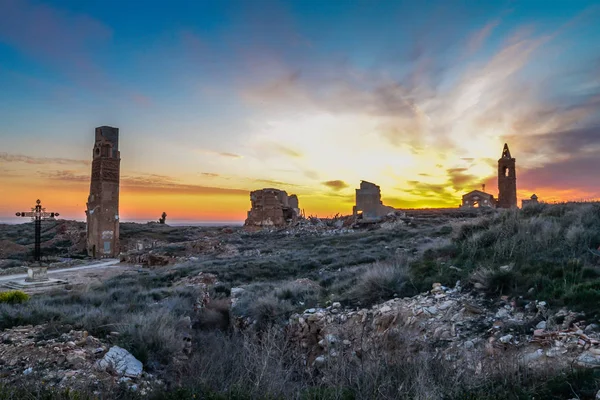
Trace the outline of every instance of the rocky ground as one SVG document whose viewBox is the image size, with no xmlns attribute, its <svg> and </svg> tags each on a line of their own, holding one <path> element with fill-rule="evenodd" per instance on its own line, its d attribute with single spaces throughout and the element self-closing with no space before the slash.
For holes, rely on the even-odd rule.
<svg viewBox="0 0 600 400">
<path fill-rule="evenodd" d="M 347 216 L 328 219 L 309 218 L 291 227 L 250 232 L 240 227 L 174 227 L 156 224 L 122 224 L 123 266 L 102 271 L 63 272 L 72 284 L 55 292 L 39 295 L 23 305 L 0 305 L 0 321 L 5 328 L 0 337 L 0 380 L 10 385 L 40 385 L 57 389 L 66 388 L 101 394 L 119 387 L 144 396 L 185 385 L 186 379 L 205 379 L 213 361 L 219 375 L 208 385 L 220 393 L 242 383 L 258 393 L 267 391 L 288 397 L 291 385 L 334 388 L 347 381 L 351 388 L 383 360 L 392 367 L 404 363 L 413 367 L 423 358 L 456 372 L 448 376 L 468 388 L 484 387 L 500 375 L 551 377 L 600 369 L 600 329 L 597 316 L 545 297 L 536 280 L 529 280 L 523 292 L 502 291 L 502 284 L 517 288 L 515 264 L 473 269 L 462 282 L 450 279 L 465 270 L 465 265 L 451 262 L 437 250 L 447 248 L 456 256 L 459 241 L 467 235 L 478 241 L 483 235 L 467 225 L 493 227 L 481 215 L 468 212 L 417 210 L 390 215 L 375 223 L 358 221 Z M 558 266 L 571 275 L 557 276 L 566 291 L 568 278 L 586 290 L 580 299 L 595 295 L 596 281 L 583 281 L 584 276 L 596 277 L 595 259 L 585 250 L 577 264 L 570 261 L 575 251 L 570 246 L 569 262 Z M 1 253 L 7 263 L 15 260 L 28 244 L 18 244 L 12 227 L 0 237 L 9 243 Z M 274 388 L 253 374 L 261 368 L 269 368 L 281 362 L 282 386 Z M 402 381 L 390 385 L 382 399 L 400 391 L 410 398 L 418 392 L 414 385 L 407 389 Z M 56 259 L 73 251 L 62 236 L 49 239 L 62 244 Z M 56 235 L 80 236 L 57 222 Z M 286 341 L 269 344 L 270 328 Z M 446 280 L 433 281 L 422 271 L 434 271 Z M 227 339 L 203 336 L 208 332 L 224 331 Z M 579 398 L 591 398 L 588 391 L 575 387 Z M 223 348 L 207 348 L 208 339 L 219 342 Z M 424 370 L 407 379 L 421 379 L 429 373 Z M 440 398 L 438 390 L 419 398 Z M 227 357 L 222 363 L 202 357 Z M 230 372 L 230 365 L 240 364 L 241 369 Z M 229 383 L 237 374 L 246 379 Z M 360 286 L 371 278 L 371 286 Z"/>
</svg>

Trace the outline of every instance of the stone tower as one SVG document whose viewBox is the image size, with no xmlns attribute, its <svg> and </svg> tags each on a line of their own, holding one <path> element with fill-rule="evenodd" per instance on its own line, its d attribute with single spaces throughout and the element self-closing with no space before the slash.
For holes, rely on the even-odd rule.
<svg viewBox="0 0 600 400">
<path fill-rule="evenodd" d="M 501 158 L 498 161 L 498 190 L 499 190 L 497 206 L 499 208 L 512 208 L 517 207 L 516 180 L 516 159 L 512 158 L 507 144 L 505 142 Z"/>
<path fill-rule="evenodd" d="M 107 126 L 102 126 L 95 129 L 95 144 L 93 150 L 93 155 L 90 192 L 87 203 L 86 215 L 87 219 L 87 253 L 94 258 L 115 257 L 119 255 L 119 191 L 120 169 L 120 154 L 118 146 L 119 129 Z"/>
</svg>

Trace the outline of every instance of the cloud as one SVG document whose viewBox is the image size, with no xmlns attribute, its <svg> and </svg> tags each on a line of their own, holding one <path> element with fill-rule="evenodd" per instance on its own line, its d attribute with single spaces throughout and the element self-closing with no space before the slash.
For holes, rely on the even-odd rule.
<svg viewBox="0 0 600 400">
<path fill-rule="evenodd" d="M 209 155 L 230 158 L 239 159 L 243 158 L 243 156 L 235 153 L 227 152 L 223 152 L 206 149 L 199 149 L 198 152 Z"/>
<path fill-rule="evenodd" d="M 269 185 L 280 186 L 287 186 L 294 187 L 298 185 L 296 185 L 280 181 L 275 180 L 263 179 L 255 179 L 254 182 L 260 183 L 264 183 Z"/>
<path fill-rule="evenodd" d="M 485 41 L 490 35 L 495 28 L 500 24 L 500 19 L 496 19 L 489 22 L 480 30 L 475 32 L 470 38 L 467 46 L 469 53 L 473 53 L 479 50 L 482 46 Z"/>
<path fill-rule="evenodd" d="M 299 158 L 303 157 L 301 153 L 283 145 L 277 143 L 273 143 L 272 146 L 278 153 L 295 158 Z"/>
<path fill-rule="evenodd" d="M 341 190 L 349 187 L 349 184 L 341 180 L 334 180 L 330 181 L 322 182 L 322 184 L 336 191 L 340 191 Z"/>
<path fill-rule="evenodd" d="M 54 171 L 38 171 L 41 176 L 47 179 L 58 180 L 64 182 L 74 182 L 79 183 L 84 182 L 89 183 L 91 178 L 89 174 L 81 174 L 76 171 L 66 170 L 56 170 Z"/>
<path fill-rule="evenodd" d="M 201 175 L 211 178 L 218 177 L 220 176 L 220 174 L 214 173 L 202 172 Z"/>
<path fill-rule="evenodd" d="M 91 57 L 93 50 L 97 51 L 99 44 L 105 43 L 112 38 L 112 30 L 99 21 L 86 15 L 68 12 L 43 4 L 38 4 L 25 0 L 0 0 L 0 41 L 9 44 L 34 57 L 50 61 L 54 64 L 73 69 L 84 70 L 88 72 L 97 70 Z"/>
<path fill-rule="evenodd" d="M 121 190 L 131 193 L 145 194 L 198 195 L 246 195 L 250 192 L 244 189 L 232 188 L 226 188 L 198 185 L 183 183 L 172 177 L 164 175 L 154 174 L 121 174 L 120 185 Z M 72 183 L 79 185 L 88 184 L 91 178 L 88 174 L 80 174 L 75 171 L 67 170 L 56 170 L 54 171 L 42 171 L 41 175 L 48 180 Z"/>
<path fill-rule="evenodd" d="M 38 165 L 48 165 L 50 164 L 67 165 L 73 164 L 78 165 L 84 165 L 88 166 L 91 165 L 91 161 L 84 160 L 61 158 L 34 157 L 18 154 L 12 154 L 4 152 L 0 152 L 0 161 L 8 163 L 22 163 Z"/>
<path fill-rule="evenodd" d="M 224 152 L 217 153 L 223 157 L 236 158 L 243 158 L 243 156 L 237 154 L 225 152 Z"/>
</svg>

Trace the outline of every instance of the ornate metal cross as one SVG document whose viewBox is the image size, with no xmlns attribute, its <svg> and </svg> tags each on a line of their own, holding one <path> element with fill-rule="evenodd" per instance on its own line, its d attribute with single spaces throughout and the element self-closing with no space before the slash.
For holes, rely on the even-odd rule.
<svg viewBox="0 0 600 400">
<path fill-rule="evenodd" d="M 41 201 L 38 199 L 34 208 L 31 208 L 31 212 L 17 212 L 15 216 L 26 217 L 31 217 L 35 224 L 35 239 L 34 258 L 38 263 L 41 259 L 41 220 L 47 218 L 51 218 L 58 217 L 60 213 L 51 212 L 47 212 L 41 205 Z"/>
</svg>

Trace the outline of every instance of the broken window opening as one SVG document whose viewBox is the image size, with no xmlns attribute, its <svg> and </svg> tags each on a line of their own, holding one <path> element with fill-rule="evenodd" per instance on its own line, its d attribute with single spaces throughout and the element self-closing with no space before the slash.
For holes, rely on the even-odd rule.
<svg viewBox="0 0 600 400">
<path fill-rule="evenodd" d="M 503 175 L 504 177 L 508 177 L 509 175 L 509 168 L 505 166 L 504 168 L 503 166 Z"/>
</svg>

